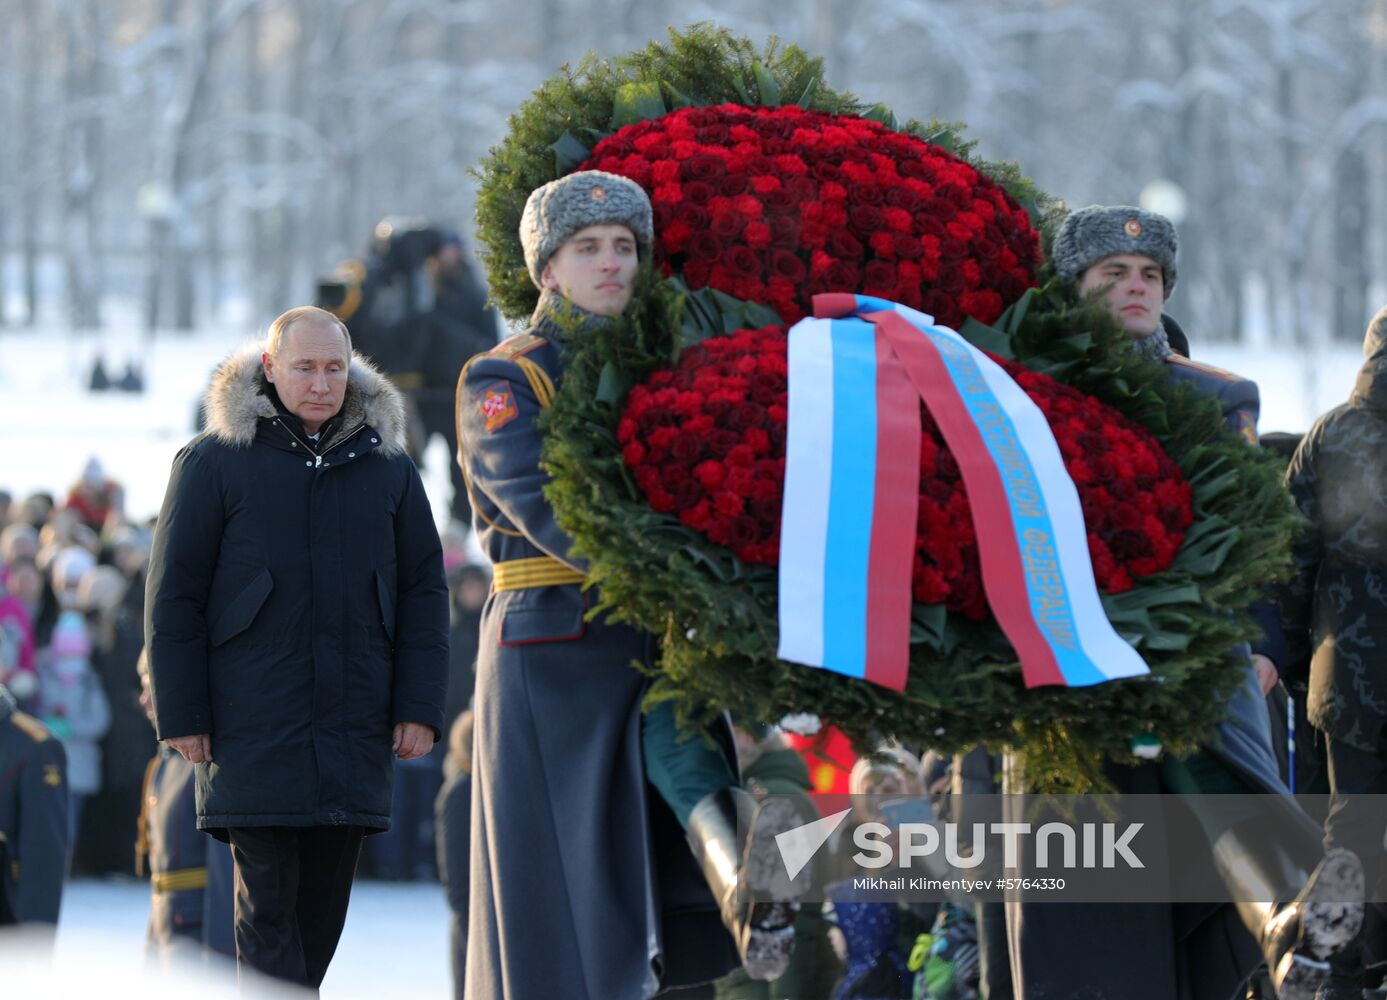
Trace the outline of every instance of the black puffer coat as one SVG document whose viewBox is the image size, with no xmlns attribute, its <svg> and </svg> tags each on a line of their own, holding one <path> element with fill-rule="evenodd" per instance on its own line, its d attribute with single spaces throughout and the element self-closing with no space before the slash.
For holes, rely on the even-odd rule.
<svg viewBox="0 0 1387 1000">
<path fill-rule="evenodd" d="M 1288 469 L 1287 482 L 1297 505 L 1310 522 L 1294 548 L 1297 571 L 1283 608 L 1292 657 L 1312 655 L 1308 715 L 1311 722 L 1334 738 L 1364 750 L 1378 752 L 1387 715 L 1387 585 L 1387 312 L 1384 308 L 1369 326 L 1364 345 L 1365 360 L 1348 402 L 1321 416 L 1301 442 Z"/>
<path fill-rule="evenodd" d="M 261 374 L 258 349 L 246 349 L 220 366 L 207 397 L 207 430 L 177 454 L 155 536 L 146 597 L 146 633 L 160 739 L 210 732 L 213 762 L 197 765 L 198 827 L 360 825 L 376 830 L 388 828 L 393 774 L 392 729 L 400 721 L 429 725 L 440 736 L 446 683 L 448 610 L 439 539 L 417 470 L 403 449 L 404 412 L 398 394 L 376 370 L 354 357 L 342 411 L 312 443 L 295 417 L 284 412 Z"/>
</svg>

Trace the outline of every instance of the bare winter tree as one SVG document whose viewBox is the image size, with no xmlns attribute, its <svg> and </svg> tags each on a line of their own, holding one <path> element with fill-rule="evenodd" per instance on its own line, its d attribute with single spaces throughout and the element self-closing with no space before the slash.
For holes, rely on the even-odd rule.
<svg viewBox="0 0 1387 1000">
<path fill-rule="evenodd" d="M 6 285 L 0 315 L 32 323 L 42 312 L 82 329 L 124 312 L 101 309 L 104 299 L 142 302 L 147 329 L 188 327 L 230 316 L 259 322 L 313 294 L 313 279 L 364 248 L 374 223 L 386 215 L 417 216 L 468 233 L 474 193 L 468 170 L 504 133 L 506 117 L 547 77 L 591 51 L 607 57 L 630 51 L 675 26 L 708 19 L 759 40 L 774 35 L 823 56 L 829 83 L 892 107 L 898 117 L 962 121 L 984 157 L 1016 160 L 1041 187 L 1072 205 L 1137 201 L 1157 180 L 1183 194 L 1182 279 L 1171 309 L 1205 342 L 1254 332 L 1286 343 L 1316 344 L 1361 334 L 1362 318 L 1387 291 L 1387 3 L 1382 0 L 1182 0 L 1157 6 L 1137 0 L 830 0 L 799 4 L 764 0 L 511 0 L 96 0 L 13 0 L 0 74 L 0 243 Z"/>
</svg>

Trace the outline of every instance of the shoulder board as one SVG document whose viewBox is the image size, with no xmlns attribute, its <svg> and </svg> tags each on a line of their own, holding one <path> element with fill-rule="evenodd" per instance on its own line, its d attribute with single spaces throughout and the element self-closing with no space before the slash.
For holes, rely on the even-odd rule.
<svg viewBox="0 0 1387 1000">
<path fill-rule="evenodd" d="M 12 723 L 36 742 L 43 742 L 51 738 L 51 733 L 43 724 L 33 717 L 25 713 L 16 711 L 9 717 Z"/>
<path fill-rule="evenodd" d="M 1226 381 L 1233 382 L 1244 381 L 1244 377 L 1235 373 L 1204 363 L 1195 361 L 1173 353 L 1166 359 L 1168 363 L 1174 364 L 1180 367 L 1204 373 Z"/>
<path fill-rule="evenodd" d="M 504 360 L 513 360 L 531 352 L 547 342 L 544 337 L 528 333 L 521 333 L 508 338 L 489 351 L 487 355 Z"/>
</svg>

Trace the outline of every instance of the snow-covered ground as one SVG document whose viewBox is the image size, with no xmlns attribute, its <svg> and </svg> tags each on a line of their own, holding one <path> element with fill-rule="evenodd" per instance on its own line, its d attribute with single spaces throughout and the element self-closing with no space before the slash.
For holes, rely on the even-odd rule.
<svg viewBox="0 0 1387 1000">
<path fill-rule="evenodd" d="M 126 484 L 128 513 L 141 518 L 158 512 L 172 457 L 192 435 L 197 402 L 215 364 L 254 334 L 250 328 L 238 332 L 161 337 L 150 351 L 135 332 L 108 331 L 99 338 L 67 336 L 53 332 L 0 331 L 0 487 L 20 496 L 35 490 L 66 491 L 90 455 L 98 455 L 112 476 Z M 1362 357 L 1356 347 L 1345 343 L 1311 356 L 1294 351 L 1224 345 L 1196 346 L 1196 358 L 1256 380 L 1262 390 L 1262 430 L 1305 431 L 1317 415 L 1345 400 Z M 92 362 L 99 350 L 119 374 L 128 358 L 145 357 L 146 392 L 137 396 L 118 392 L 90 393 L 85 389 Z M 435 509 L 442 517 L 450 491 L 447 447 L 436 437 L 425 455 L 424 480 Z"/>
<path fill-rule="evenodd" d="M 203 1000 L 237 997 L 233 971 L 226 965 L 164 973 L 144 968 L 143 943 L 149 903 L 149 886 L 135 882 L 78 880 L 67 886 L 51 961 L 36 959 L 33 951 L 0 938 L 0 968 L 4 968 L 0 996 L 65 998 L 197 996 Z M 320 993 L 327 1000 L 426 1000 L 441 1000 L 451 995 L 448 948 L 449 915 L 441 888 L 433 884 L 358 881 L 354 889 L 342 940 Z M 303 997 L 303 991 L 257 990 L 246 995 Z"/>
</svg>

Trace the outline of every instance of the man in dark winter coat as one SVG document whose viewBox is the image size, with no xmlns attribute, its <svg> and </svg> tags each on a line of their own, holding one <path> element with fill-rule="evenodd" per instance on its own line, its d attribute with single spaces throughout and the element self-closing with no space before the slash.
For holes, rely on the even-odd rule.
<svg viewBox="0 0 1387 1000">
<path fill-rule="evenodd" d="M 447 669 L 447 600 L 439 540 L 419 475 L 404 450 L 404 417 L 399 395 L 380 374 L 353 354 L 346 328 L 328 312 L 305 307 L 288 311 L 272 323 L 264 350 L 244 349 L 219 367 L 207 396 L 207 430 L 177 454 L 155 535 L 146 600 L 146 636 L 159 737 L 197 766 L 198 827 L 230 842 L 236 869 L 236 941 L 238 962 L 272 976 L 315 987 L 321 983 L 341 932 L 363 833 L 388 829 L 394 755 L 406 760 L 424 755 L 440 736 Z"/>
<path fill-rule="evenodd" d="M 1348 401 L 1319 418 L 1296 450 L 1286 477 L 1293 498 L 1310 523 L 1294 545 L 1297 572 L 1284 603 L 1287 639 L 1292 655 L 1310 658 L 1309 720 L 1326 735 L 1332 803 L 1326 824 L 1327 842 L 1349 848 L 1364 860 L 1369 884 L 1381 889 L 1387 869 L 1383 862 L 1383 809 L 1374 803 L 1387 789 L 1387 586 L 1387 311 L 1384 307 L 1369 324 L 1364 341 L 1365 360 Z M 1387 930 L 1372 912 L 1365 933 L 1365 950 L 1379 958 L 1387 956 Z M 1336 984 L 1348 996 L 1360 991 L 1358 961 L 1336 969 Z"/>
<path fill-rule="evenodd" d="M 1269 603 L 1253 612 L 1266 636 L 1261 644 L 1248 652 L 1245 680 L 1229 701 L 1226 714 L 1200 750 L 1184 758 L 1168 754 L 1146 765 L 1108 761 L 1104 770 L 1119 791 L 1181 794 L 1211 847 L 1214 866 L 1236 905 L 1198 904 L 1083 905 L 1009 901 L 1006 912 L 1017 1000 L 1065 995 L 1081 980 L 1088 996 L 1122 998 L 1229 998 L 1264 960 L 1282 1000 L 1311 1000 L 1329 974 L 1328 960 L 1348 947 L 1362 922 L 1363 874 L 1356 858 L 1345 850 L 1321 851 L 1318 828 L 1294 803 L 1281 781 L 1271 742 L 1265 693 L 1277 680 L 1277 664 L 1286 662 L 1277 609 Z M 1057 273 L 1081 294 L 1100 298 L 1132 337 L 1134 350 L 1165 362 L 1170 379 L 1190 383 L 1218 400 L 1228 426 L 1255 446 L 1259 400 L 1256 383 L 1172 353 L 1160 311 L 1175 284 L 1177 243 L 1174 227 L 1166 218 L 1131 206 L 1092 206 L 1072 213 L 1063 223 L 1051 251 Z M 1262 810 L 1249 805 L 1244 816 L 1219 815 L 1204 805 L 1209 795 L 1232 796 L 1262 792 Z M 1277 810 L 1274 842 L 1262 834 L 1266 807 Z"/>
<path fill-rule="evenodd" d="M 542 293 L 530 330 L 469 361 L 458 381 L 459 460 L 471 488 L 474 529 L 494 565 L 492 592 L 483 611 L 476 689 L 471 893 L 466 980 L 468 996 L 492 1000 L 561 994 L 574 1000 L 636 1000 L 668 988 L 714 981 L 741 959 L 754 977 L 778 976 L 788 960 L 794 913 L 771 833 L 799 823 L 785 799 L 760 806 L 736 785 L 734 763 L 696 737 L 681 741 L 669 703 L 642 714 L 647 678 L 630 664 L 654 660 L 655 638 L 603 616 L 588 621 L 585 566 L 545 499 L 538 418 L 563 378 L 564 344 L 621 315 L 632 298 L 639 254 L 648 253 L 653 239 L 650 203 L 644 191 L 629 179 L 591 170 L 568 175 L 531 193 L 519 232 L 531 278 Z M 751 906 L 748 885 L 766 901 Z M 737 944 L 718 928 L 719 915 Z"/>
</svg>

